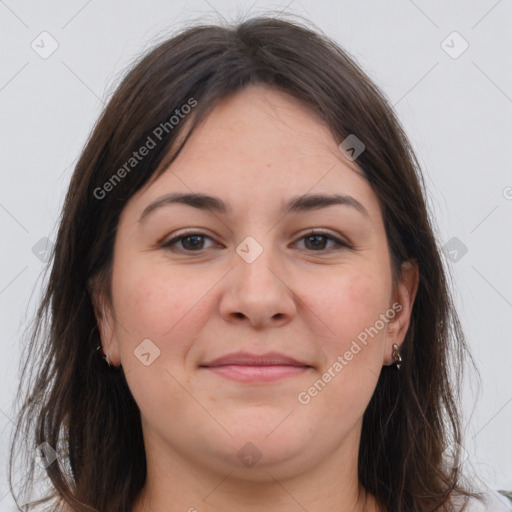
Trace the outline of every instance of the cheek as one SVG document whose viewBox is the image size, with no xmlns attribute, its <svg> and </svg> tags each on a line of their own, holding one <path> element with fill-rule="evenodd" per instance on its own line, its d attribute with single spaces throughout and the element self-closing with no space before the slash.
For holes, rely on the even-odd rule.
<svg viewBox="0 0 512 512">
<path fill-rule="evenodd" d="M 358 267 L 343 269 L 336 273 L 332 273 L 327 280 L 311 280 L 306 289 L 308 305 L 321 321 L 324 326 L 321 331 L 325 334 L 331 348 L 343 349 L 365 329 L 373 325 L 388 308 L 389 290 L 389 284 L 385 274 L 379 273 L 378 269 Z"/>
<path fill-rule="evenodd" d="M 134 257 L 130 264 L 118 265 L 118 278 L 114 285 L 117 294 L 116 309 L 119 314 L 131 328 L 127 327 L 130 332 L 136 332 L 149 337 L 150 335 L 161 338 L 172 333 L 188 314 L 199 308 L 201 299 L 211 286 L 210 279 L 190 275 L 187 271 L 177 271 L 178 267 L 159 262 L 147 262 L 142 258 L 138 262 Z"/>
<path fill-rule="evenodd" d="M 133 369 L 138 372 L 142 369 L 140 363 L 134 356 L 144 340 L 149 339 L 158 349 L 154 349 L 157 365 L 180 367 L 192 342 L 201 327 L 201 315 L 204 308 L 201 302 L 208 284 L 190 280 L 185 272 L 176 272 L 176 267 L 163 266 L 157 262 L 143 265 L 143 261 L 137 262 L 136 258 L 132 258 L 123 264 L 119 265 L 113 281 L 114 301 L 118 323 L 116 330 L 121 356 L 121 362 L 125 370 Z M 154 369 L 153 364 L 147 368 Z"/>
<path fill-rule="evenodd" d="M 119 343 L 121 362 L 130 389 L 144 417 L 157 418 L 162 417 L 162 403 L 166 406 L 167 414 L 181 413 L 191 406 L 182 387 L 186 382 L 187 376 L 184 362 L 189 351 L 201 328 L 201 320 L 205 313 L 201 302 L 207 283 L 203 286 L 196 280 L 193 287 L 186 273 L 176 272 L 176 268 L 169 267 L 165 268 L 157 263 L 153 264 L 136 265 L 134 257 L 132 263 L 118 266 L 118 274 L 114 281 L 116 311 L 119 322 L 116 332 Z M 142 361 L 145 353 L 151 354 L 146 358 L 147 365 Z M 148 338 L 154 346 L 147 343 Z"/>
<path fill-rule="evenodd" d="M 382 356 L 387 323 L 382 321 L 380 317 L 388 311 L 389 287 L 390 283 L 382 269 L 374 266 L 355 268 L 339 273 L 337 278 L 329 280 L 328 286 L 321 289 L 310 289 L 310 298 L 320 297 L 312 307 L 321 313 L 322 320 L 329 328 L 328 335 L 322 342 L 323 359 L 319 377 L 306 392 L 314 403 L 313 408 L 323 411 L 323 421 L 337 425 L 343 424 L 348 428 L 362 415 L 374 391 L 382 365 Z"/>
</svg>

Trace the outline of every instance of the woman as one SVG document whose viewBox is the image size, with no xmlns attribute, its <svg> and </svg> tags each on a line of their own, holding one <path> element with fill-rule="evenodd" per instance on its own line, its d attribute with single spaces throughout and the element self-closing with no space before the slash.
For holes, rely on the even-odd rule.
<svg viewBox="0 0 512 512">
<path fill-rule="evenodd" d="M 467 349 L 449 293 L 439 250 L 424 199 L 424 186 L 414 154 L 387 101 L 348 55 L 333 42 L 306 27 L 275 18 L 260 17 L 230 27 L 194 26 L 153 49 L 128 73 L 103 112 L 77 164 L 65 202 L 50 276 L 29 350 L 32 366 L 26 365 L 24 379 L 37 372 L 23 403 L 11 459 L 25 434 L 39 464 L 31 463 L 31 478 L 42 465 L 52 487 L 47 499 L 65 510 L 113 512 L 309 510 L 388 512 L 456 511 L 483 504 L 462 478 L 457 378 L 447 372 L 451 363 L 458 369 Z"/>
</svg>

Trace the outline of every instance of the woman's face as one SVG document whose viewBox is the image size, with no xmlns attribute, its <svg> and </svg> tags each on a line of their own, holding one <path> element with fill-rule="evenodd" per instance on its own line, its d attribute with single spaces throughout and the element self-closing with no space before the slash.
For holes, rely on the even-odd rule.
<svg viewBox="0 0 512 512">
<path fill-rule="evenodd" d="M 115 365 L 121 364 L 142 416 L 146 450 L 217 471 L 233 471 L 259 478 L 270 468 L 282 477 L 324 463 L 341 453 L 356 457 L 363 414 L 374 391 L 382 366 L 392 364 L 392 345 L 404 339 L 416 290 L 417 274 L 404 269 L 404 283 L 393 291 L 387 241 L 377 197 L 354 163 L 344 157 L 326 126 L 294 99 L 265 86 L 251 86 L 220 103 L 188 141 L 177 160 L 158 179 L 132 197 L 121 214 L 115 243 L 112 288 L 113 311 L 101 321 L 102 344 Z M 235 364 L 205 367 L 211 360 L 242 351 L 254 355 L 276 352 L 300 362 L 303 366 Z M 310 195 L 353 197 L 340 205 L 305 200 Z M 196 194 L 216 198 L 177 202 L 162 200 L 175 194 Z"/>
</svg>

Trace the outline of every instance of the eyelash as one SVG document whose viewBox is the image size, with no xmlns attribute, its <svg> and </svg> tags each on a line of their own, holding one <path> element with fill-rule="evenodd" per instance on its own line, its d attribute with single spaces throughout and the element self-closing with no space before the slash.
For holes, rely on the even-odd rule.
<svg viewBox="0 0 512 512">
<path fill-rule="evenodd" d="M 323 231 L 311 231 L 299 238 L 298 241 L 313 236 L 322 236 L 334 242 L 339 248 L 319 250 L 318 251 L 305 249 L 309 252 L 325 253 L 330 252 L 333 250 L 349 249 L 350 250 L 355 248 L 347 243 L 340 240 L 328 233 Z M 178 252 L 182 251 L 186 253 L 199 253 L 207 249 L 200 249 L 196 251 L 180 248 L 180 249 L 172 247 L 175 244 L 181 240 L 193 236 L 198 236 L 213 239 L 209 236 L 200 232 L 190 231 L 181 234 L 162 244 L 161 247 L 172 251 Z"/>
</svg>

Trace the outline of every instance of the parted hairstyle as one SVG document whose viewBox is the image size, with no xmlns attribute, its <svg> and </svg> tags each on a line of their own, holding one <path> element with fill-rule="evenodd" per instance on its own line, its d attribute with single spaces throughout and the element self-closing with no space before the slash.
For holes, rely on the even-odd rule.
<svg viewBox="0 0 512 512">
<path fill-rule="evenodd" d="M 471 358 L 450 292 L 447 268 L 434 233 L 434 222 L 425 202 L 427 195 L 420 165 L 389 101 L 344 49 L 305 21 L 288 20 L 283 16 L 268 14 L 231 23 L 191 25 L 157 45 L 132 66 L 111 97 L 95 125 L 75 167 L 61 214 L 55 246 L 48 268 L 49 274 L 25 347 L 25 357 L 22 364 L 17 423 L 11 444 L 9 482 L 19 507 L 61 502 L 80 512 L 130 512 L 146 480 L 146 462 L 139 409 L 129 389 L 122 368 L 109 368 L 96 349 L 100 343 L 95 292 L 102 290 L 111 305 L 110 292 L 114 242 L 120 214 L 127 202 L 141 187 L 157 177 L 173 162 L 196 127 L 221 100 L 251 84 L 265 84 L 290 95 L 319 115 L 339 144 L 352 133 L 366 146 L 356 161 L 379 200 L 391 257 L 393 284 L 398 283 L 402 261 L 415 260 L 419 269 L 419 282 L 409 328 L 400 351 L 404 361 L 399 372 L 392 366 L 383 366 L 375 391 L 364 414 L 358 461 L 359 483 L 389 512 L 422 512 L 451 509 L 451 496 L 480 496 L 471 490 L 458 465 L 462 426 L 460 383 L 463 365 Z M 42 470 L 31 455 L 43 442 L 56 451 L 58 458 Z M 154 144 L 144 157 L 127 166 L 135 151 L 151 140 Z M 186 125 L 170 118 L 191 110 Z M 442 454 L 449 445 L 455 462 L 447 464 Z M 47 483 L 44 491 L 34 497 L 35 487 Z"/>
</svg>

